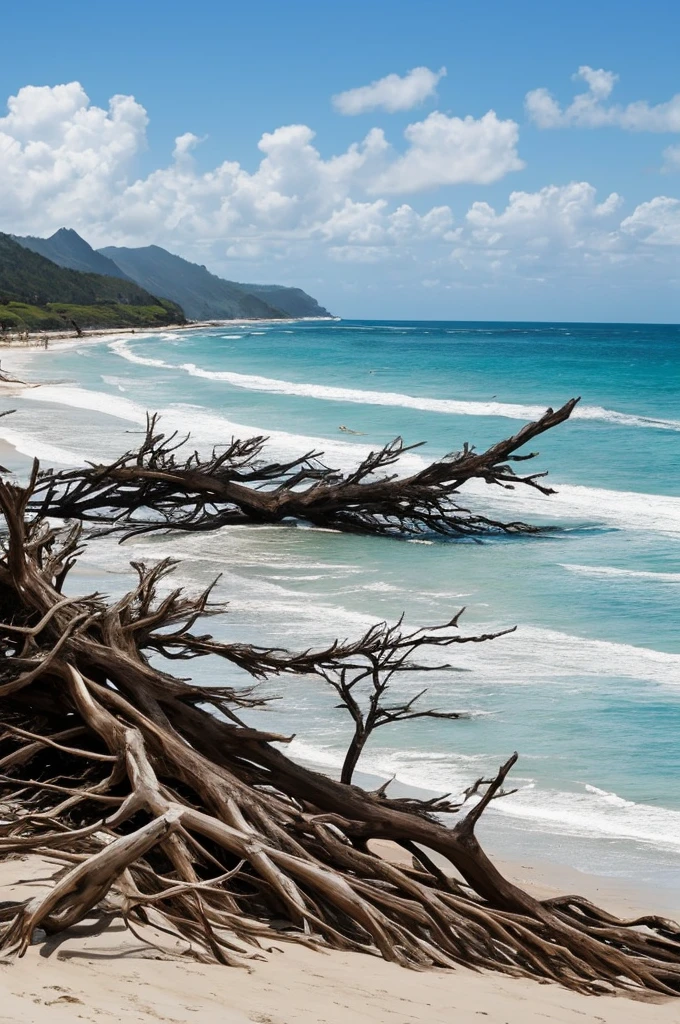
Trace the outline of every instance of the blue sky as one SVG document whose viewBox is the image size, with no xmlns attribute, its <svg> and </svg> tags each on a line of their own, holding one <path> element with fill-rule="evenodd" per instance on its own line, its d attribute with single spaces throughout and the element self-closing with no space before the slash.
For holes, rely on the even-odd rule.
<svg viewBox="0 0 680 1024">
<path fill-rule="evenodd" d="M 646 4 L 494 2 L 348 0 L 342 3 L 299 0 L 237 4 L 208 0 L 105 4 L 36 2 L 3 10 L 3 60 L 0 69 L 0 230 L 44 235 L 67 223 L 95 244 L 160 244 L 233 279 L 299 283 L 339 314 L 356 317 L 646 320 L 677 321 L 680 290 L 680 105 L 679 35 L 680 5 L 656 0 Z M 378 82 L 376 87 L 334 102 L 333 97 Z M 16 96 L 3 120 L 1 105 Z"/>
</svg>

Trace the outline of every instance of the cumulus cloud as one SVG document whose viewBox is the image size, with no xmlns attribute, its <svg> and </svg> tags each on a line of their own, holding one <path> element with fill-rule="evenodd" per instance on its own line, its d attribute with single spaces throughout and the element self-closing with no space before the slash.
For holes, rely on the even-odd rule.
<svg viewBox="0 0 680 1024">
<path fill-rule="evenodd" d="M 533 192 L 518 191 L 511 193 L 507 205 L 498 211 L 487 202 L 473 202 L 462 223 L 450 236 L 454 242 L 451 257 L 463 270 L 497 274 L 507 273 L 537 280 L 536 274 L 568 267 L 572 269 L 593 261 L 612 263 L 625 248 L 618 230 L 619 212 L 622 200 L 615 192 L 598 202 L 595 188 L 587 182 L 573 182 L 564 186 L 550 185 Z"/>
<path fill-rule="evenodd" d="M 386 246 L 344 245 L 342 246 L 331 246 L 328 251 L 330 258 L 338 262 L 343 262 L 355 264 L 378 263 L 383 262 L 391 250 Z"/>
<path fill-rule="evenodd" d="M 587 181 L 547 186 L 534 192 L 513 191 L 506 204 L 493 206 L 482 198 L 454 214 L 449 202 L 431 205 L 410 195 L 434 186 L 492 182 L 523 166 L 518 153 L 518 125 L 491 112 L 478 119 L 450 117 L 436 112 L 406 128 L 403 153 L 377 127 L 336 155 L 322 155 L 309 125 L 285 125 L 263 134 L 258 143 L 258 159 L 251 169 L 229 159 L 206 169 L 201 160 L 200 139 L 189 130 L 177 136 L 169 162 L 140 177 L 135 160 L 146 146 L 147 113 L 133 97 L 115 96 L 105 108 L 93 105 L 78 82 L 56 87 L 27 87 L 9 100 L 7 116 L 0 118 L 0 228 L 20 234 L 47 234 L 64 224 L 76 228 L 93 244 L 162 245 L 228 276 L 238 276 L 247 260 L 249 275 L 297 278 L 300 266 L 317 276 L 322 265 L 342 264 L 342 281 L 351 281 L 351 266 L 357 266 L 357 288 L 366 288 L 368 279 L 386 264 L 412 281 L 445 282 L 452 273 L 478 272 L 477 282 L 512 273 L 536 280 L 561 268 L 620 261 L 677 259 L 671 247 L 680 244 L 680 200 L 661 196 L 637 207 L 624 220 L 618 194 L 599 197 Z M 588 91 L 605 101 L 614 85 L 605 72 L 591 72 Z"/>
<path fill-rule="evenodd" d="M 546 129 L 572 126 L 590 128 L 606 126 L 617 126 L 630 131 L 669 132 L 680 132 L 680 94 L 676 94 L 668 101 L 653 105 L 643 100 L 633 102 L 625 106 L 607 103 L 619 76 L 612 72 L 583 65 L 572 78 L 583 81 L 587 86 L 586 92 L 578 93 L 567 107 L 563 107 L 546 88 L 539 88 L 526 93 L 525 106 L 529 118 L 540 128 Z"/>
<path fill-rule="evenodd" d="M 257 259 L 266 238 L 271 252 L 280 254 L 285 241 L 322 240 L 350 245 L 388 245 L 442 235 L 451 223 L 450 209 L 441 205 L 422 215 L 404 204 L 395 209 L 387 197 L 460 182 L 490 182 L 522 166 L 517 153 L 518 128 L 514 121 L 500 121 L 493 111 L 481 118 L 450 118 L 437 112 L 405 129 L 406 150 L 401 154 L 391 145 L 382 129 L 376 128 L 335 156 L 324 157 L 316 146 L 313 129 L 303 124 L 282 125 L 259 139 L 260 162 L 251 172 L 231 159 L 203 171 L 195 152 L 202 140 L 189 130 L 176 138 L 171 161 L 142 178 L 133 176 L 134 159 L 146 145 L 147 112 L 131 97 L 115 96 L 106 110 L 93 105 L 79 83 L 52 87 L 27 87 L 9 100 L 7 116 L 0 121 L 0 211 L 6 224 L 17 233 L 41 233 L 67 223 L 83 231 L 96 243 L 116 241 L 132 244 L 149 241 L 195 247 L 223 243 L 229 256 Z"/>
<path fill-rule="evenodd" d="M 497 286 L 515 281 L 520 288 L 551 285 L 564 294 L 578 282 L 581 289 L 613 287 L 619 294 L 622 287 L 634 295 L 644 279 L 658 287 L 666 286 L 677 277 L 677 252 L 680 245 L 680 199 L 660 196 L 637 206 L 630 215 L 622 218 L 623 199 L 616 192 L 598 199 L 594 186 L 586 182 L 573 182 L 565 186 L 551 185 L 533 192 L 513 192 L 505 206 L 497 209 L 485 202 L 473 202 L 459 225 L 444 236 L 451 242 L 448 260 L 453 269 L 444 288 L 465 286 L 466 281 L 473 287 Z M 436 265 L 440 280 L 445 281 L 441 259 Z"/>
<path fill-rule="evenodd" d="M 340 113 L 346 115 L 356 115 L 379 109 L 383 109 L 391 113 L 410 110 L 434 94 L 437 84 L 447 74 L 444 66 L 437 73 L 426 67 L 415 67 L 402 77 L 394 73 L 386 76 L 367 85 L 351 89 L 336 95 L 332 99 L 333 106 Z"/>
<path fill-rule="evenodd" d="M 434 207 L 425 214 L 418 214 L 409 204 L 402 204 L 395 211 L 390 211 L 388 202 L 383 198 L 374 202 L 357 202 L 347 199 L 342 207 L 334 212 L 318 229 L 320 235 L 327 240 L 343 239 L 347 244 L 373 246 L 428 239 L 433 240 L 445 237 L 453 225 L 453 215 L 449 206 Z"/>
<path fill-rule="evenodd" d="M 621 230 L 627 234 L 647 244 L 658 246 L 680 246 L 680 199 L 658 196 L 649 201 L 638 205 L 631 215 L 623 220 L 621 224 Z"/>
<path fill-rule="evenodd" d="M 44 223 L 56 219 L 62 222 L 76 216 L 98 217 L 103 196 L 108 195 L 134 156 L 144 145 L 147 116 L 143 107 L 130 96 L 113 96 L 107 110 L 93 106 L 78 82 L 54 87 L 25 87 L 9 100 L 7 117 L 0 118 L 0 212 L 5 220 L 10 216 L 17 227 L 41 217 Z"/>
<path fill-rule="evenodd" d="M 605 221 L 616 212 L 621 203 L 621 197 L 614 192 L 601 202 L 597 203 L 595 187 L 586 182 L 575 182 L 564 186 L 549 185 L 533 193 L 518 191 L 511 193 L 507 206 L 499 213 L 486 202 L 474 202 L 466 216 L 466 225 L 473 240 L 482 244 L 499 245 L 516 244 L 519 240 L 536 248 L 557 237 L 563 244 L 581 246 L 589 239 L 593 242 L 593 233 L 600 236 Z"/>
<path fill-rule="evenodd" d="M 193 150 L 204 140 L 189 131 L 175 139 L 175 146 L 173 152 L 173 159 L 177 161 L 181 160 L 189 156 Z"/>
<path fill-rule="evenodd" d="M 394 160 L 373 182 L 370 187 L 373 192 L 396 193 L 414 192 L 438 186 L 471 183 L 489 184 L 498 180 L 508 173 L 522 169 L 525 165 L 518 155 L 517 148 L 519 133 L 518 125 L 513 120 L 500 120 L 493 110 L 478 119 L 451 117 L 439 112 L 433 112 L 425 120 L 409 125 L 404 133 L 409 145 L 405 153 Z"/>
</svg>

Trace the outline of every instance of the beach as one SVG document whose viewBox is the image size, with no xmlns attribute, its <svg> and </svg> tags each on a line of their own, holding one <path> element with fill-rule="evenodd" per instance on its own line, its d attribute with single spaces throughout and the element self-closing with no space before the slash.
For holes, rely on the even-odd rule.
<svg viewBox="0 0 680 1024">
<path fill-rule="evenodd" d="M 130 336 L 136 333 L 143 335 L 147 333 L 143 328 L 131 331 L 129 327 L 116 329 L 106 328 L 85 328 L 77 335 L 72 329 L 16 332 L 6 331 L 0 332 L 0 347 L 18 351 L 31 348 L 46 349 L 56 342 L 75 341 L 91 338 L 104 340 Z M 195 320 L 182 324 L 169 324 L 162 329 L 167 332 L 202 330 L 230 326 L 256 326 L 262 324 L 276 324 L 284 321 L 271 319 L 240 319 L 222 320 Z M 293 320 L 286 320 L 285 323 L 308 322 L 321 322 L 337 319 L 330 317 L 306 317 Z"/>
<path fill-rule="evenodd" d="M 0 1013 L 1 1024 L 38 1024 L 47 1014 L 54 1023 L 117 1021 L 151 1024 L 160 1020 L 174 1024 L 345 1024 L 352 1020 L 368 1024 L 448 1024 L 453 1017 L 465 1022 L 485 1021 L 489 1024 L 575 1024 L 592 1020 L 604 1024 L 661 1024 L 677 1020 L 676 1001 L 659 998 L 642 1002 L 621 996 L 583 996 L 555 985 L 466 970 L 421 972 L 406 969 L 372 956 L 338 952 L 314 952 L 286 943 L 252 963 L 251 970 L 201 964 L 144 946 L 114 920 L 103 933 L 92 935 L 96 921 L 86 921 L 66 934 L 30 947 L 24 959 L 0 966 L 3 997 Z M 570 890 L 576 881 L 579 893 L 623 916 L 649 909 L 645 893 L 588 875 L 557 871 L 546 866 L 500 865 L 506 874 L 543 898 Z M 5 899 L 32 896 L 40 891 L 40 880 L 57 867 L 34 858 L 0 863 L 0 889 Z"/>
<path fill-rule="evenodd" d="M 265 620 L 272 640 L 292 647 L 352 633 L 380 617 L 395 620 L 408 594 L 411 614 L 421 622 L 465 602 L 472 628 L 520 621 L 524 628 L 495 649 L 458 653 L 453 700 L 473 713 L 462 727 L 401 734 L 366 751 L 365 770 L 380 781 L 390 777 L 426 792 L 461 791 L 477 773 L 489 771 L 515 744 L 521 748 L 517 794 L 490 811 L 483 841 L 507 876 L 541 898 L 575 891 L 624 918 L 645 911 L 680 917 L 679 809 L 673 799 L 673 755 L 667 753 L 676 701 L 671 685 L 680 663 L 665 610 L 647 633 L 614 601 L 609 619 L 598 608 L 619 571 L 651 614 L 664 607 L 677 574 L 660 557 L 675 556 L 677 495 L 662 490 L 640 532 L 648 492 L 635 493 L 602 456 L 589 489 L 577 466 L 576 449 L 558 440 L 549 452 L 561 461 L 564 483 L 552 504 L 516 501 L 522 514 L 558 518 L 566 537 L 552 541 L 454 547 L 456 582 L 444 547 L 422 538 L 416 546 L 301 529 L 239 529 L 180 541 L 154 538 L 121 547 L 108 540 L 91 545 L 78 572 L 114 597 L 129 581 L 130 559 L 178 556 L 183 585 L 202 587 L 219 565 L 230 614 L 216 623 L 220 635 L 256 639 Z M 11 350 L 6 366 L 34 386 L 2 385 L 3 406 L 19 411 L 0 420 L 0 463 L 22 476 L 31 454 L 62 464 L 119 453 L 143 424 L 151 387 L 166 424 L 180 431 L 186 424 L 201 445 L 223 442 L 231 431 L 266 429 L 276 453 L 323 445 L 341 462 L 389 435 L 396 423 L 429 433 L 435 453 L 445 450 L 438 424 L 450 419 L 458 434 L 468 415 L 489 439 L 542 402 L 539 393 L 522 394 L 520 379 L 499 410 L 478 393 L 456 403 L 436 382 L 388 378 L 378 343 L 367 355 L 363 386 L 313 367 L 306 380 L 295 332 L 313 331 L 327 345 L 326 325 L 248 324 L 139 337 L 128 334 L 63 340 L 63 349 L 45 353 Z M 643 1004 L 619 997 L 583 997 L 551 985 L 469 972 L 414 972 L 359 954 L 315 953 L 289 945 L 253 964 L 253 973 L 156 955 L 114 923 L 100 935 L 76 935 L 31 947 L 23 961 L 1 968 L 7 994 L 0 1020 L 30 1022 L 46 1012 L 60 1020 L 258 1021 L 262 1024 L 323 1021 L 428 1022 L 486 1019 L 494 1023 L 675 1020 L 678 1008 L 665 1001 Z M 280 731 L 297 732 L 301 712 L 306 728 L 290 747 L 290 755 L 334 773 L 345 732 L 329 715 L 329 703 L 292 681 L 283 706 L 261 714 Z M 620 396 L 593 398 L 577 427 L 594 443 L 643 435 L 662 448 L 676 428 L 667 408 L 630 408 Z M 45 875 L 45 865 L 33 860 L 0 864 L 3 899 L 13 898 L 16 879 Z M 632 719 L 646 700 L 662 708 L 646 751 Z M 451 676 L 431 674 L 436 699 L 450 701 Z M 631 745 L 631 766 L 615 764 L 611 755 L 624 736 Z M 288 346 L 277 367 L 264 375 L 274 344 Z M 334 434 L 345 421 L 361 428 L 355 441 Z M 615 738 L 602 729 L 605 710 L 624 731 Z M 483 389 L 494 396 L 495 379 L 489 366 Z M 198 672 L 197 685 L 215 683 L 218 676 Z M 626 721 L 614 698 L 631 705 Z M 572 583 L 571 604 L 559 596 Z M 603 563 L 614 575 L 594 576 Z"/>
</svg>

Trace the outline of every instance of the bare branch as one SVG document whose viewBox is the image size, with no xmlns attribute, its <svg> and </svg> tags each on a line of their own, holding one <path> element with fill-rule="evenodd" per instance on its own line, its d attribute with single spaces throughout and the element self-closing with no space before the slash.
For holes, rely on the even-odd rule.
<svg viewBox="0 0 680 1024">
<path fill-rule="evenodd" d="M 37 463 L 26 489 L 0 481 L 0 512 L 6 528 L 0 563 L 0 855 L 37 853 L 66 865 L 44 896 L 0 907 L 0 952 L 22 955 L 38 928 L 59 933 L 98 907 L 108 916 L 116 912 L 144 942 L 151 922 L 156 933 L 182 939 L 197 958 L 239 966 L 281 941 L 378 954 L 403 966 L 450 968 L 460 965 L 555 981 L 579 991 L 680 992 L 680 942 L 678 926 L 654 915 L 624 922 L 574 895 L 542 903 L 505 879 L 486 856 L 475 835 L 475 825 L 491 801 L 503 795 L 515 754 L 491 780 L 479 778 L 460 797 L 392 798 L 387 782 L 372 793 L 351 782 L 356 761 L 375 728 L 426 718 L 454 720 L 464 713 L 428 708 L 422 684 L 405 693 L 396 686 L 435 669 L 426 655 L 459 644 L 491 642 L 504 633 L 468 635 L 459 632 L 460 613 L 445 616 L 447 622 L 409 630 L 403 622 L 375 624 L 360 637 L 298 652 L 218 642 L 198 624 L 224 607 L 214 602 L 212 586 L 194 597 L 178 587 L 167 590 L 173 563 L 135 564 L 132 589 L 113 604 L 97 594 L 65 599 L 60 588 L 81 547 L 80 530 L 59 531 L 34 515 L 36 507 L 57 498 L 55 473 L 40 478 Z M 255 679 L 299 674 L 331 687 L 353 727 L 353 748 L 339 782 L 296 762 L 280 748 L 290 738 L 258 730 L 241 721 L 242 709 L 263 705 L 257 686 L 198 688 L 168 671 L 174 662 L 208 656 L 227 660 Z M 196 452 L 173 469 L 182 438 L 159 439 L 153 419 L 134 463 L 125 455 L 113 474 L 132 474 L 125 483 L 98 466 L 60 483 L 73 507 L 97 519 L 98 500 L 121 501 L 117 514 L 127 515 L 121 494 L 157 509 L 167 500 L 172 521 L 179 493 L 199 524 L 209 504 L 222 516 L 213 494 L 196 499 L 192 490 L 204 467 Z M 273 500 L 254 461 L 265 442 L 251 438 L 214 457 L 212 468 L 227 488 L 244 487 L 252 513 L 257 494 Z M 314 455 L 265 468 L 270 484 L 287 475 L 301 491 L 279 491 L 284 503 L 304 498 L 317 516 L 335 485 Z M 508 482 L 507 464 L 535 426 L 481 457 L 468 450 L 451 460 L 455 473 L 488 474 L 503 485 Z M 374 487 L 370 477 L 402 451 L 399 444 L 357 469 L 343 494 Z M 404 847 L 416 863 L 393 864 L 369 845 L 377 839 Z M 448 470 L 440 464 L 417 487 L 446 484 Z M 458 815 L 454 829 L 440 821 L 441 814 Z M 245 516 L 246 499 L 232 507 Z"/>
<path fill-rule="evenodd" d="M 459 503 L 459 488 L 474 478 L 509 490 L 521 484 L 547 495 L 554 492 L 542 482 L 545 473 L 517 475 L 512 464 L 533 459 L 537 453 L 516 454 L 523 445 L 568 419 L 578 399 L 573 399 L 556 411 L 550 410 L 511 437 L 478 454 L 468 445 L 408 477 L 398 474 L 401 457 L 421 445 L 406 445 L 401 437 L 368 454 L 353 471 L 343 473 L 326 465 L 322 452 L 311 451 L 287 462 L 265 462 L 266 437 L 236 439 L 204 458 L 189 449 L 189 439 L 161 433 L 157 415 L 148 419 L 146 433 L 139 448 L 129 451 L 109 465 L 90 464 L 82 469 L 43 473 L 31 497 L 30 508 L 35 514 L 96 523 L 117 531 L 125 537 L 163 529 L 203 531 L 241 523 L 279 523 L 292 518 L 340 530 L 397 536 L 424 533 L 469 539 L 488 533 L 534 533 L 538 528 L 518 521 L 500 522 Z"/>
</svg>

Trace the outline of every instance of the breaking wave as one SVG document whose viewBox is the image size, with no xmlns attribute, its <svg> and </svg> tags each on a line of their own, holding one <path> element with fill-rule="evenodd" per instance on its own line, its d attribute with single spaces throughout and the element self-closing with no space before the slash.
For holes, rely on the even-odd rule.
<svg viewBox="0 0 680 1024">
<path fill-rule="evenodd" d="M 214 371 L 201 368 L 194 363 L 177 364 L 139 355 L 132 350 L 125 338 L 112 343 L 109 348 L 122 358 L 139 365 L 182 371 L 192 376 L 223 382 L 242 389 L 348 403 L 400 407 L 452 415 L 488 416 L 524 420 L 536 419 L 545 412 L 546 406 L 531 404 L 520 404 L 489 401 L 470 401 L 413 396 L 396 392 L 383 392 L 308 383 L 302 383 L 228 371 Z M 680 420 L 651 417 L 611 410 L 598 406 L 576 406 L 572 419 L 607 422 L 615 425 L 680 431 Z"/>
</svg>

